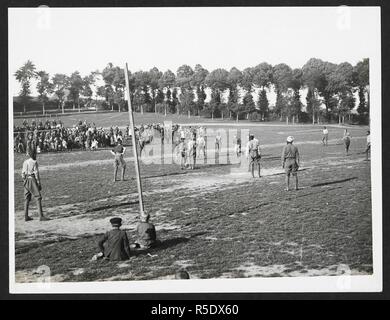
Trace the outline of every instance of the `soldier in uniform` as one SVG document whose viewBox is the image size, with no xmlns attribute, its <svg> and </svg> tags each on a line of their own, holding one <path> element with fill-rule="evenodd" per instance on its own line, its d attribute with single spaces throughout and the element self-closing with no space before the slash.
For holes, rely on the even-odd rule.
<svg viewBox="0 0 390 320">
<path fill-rule="evenodd" d="M 239 156 L 240 158 L 241 152 L 241 139 L 238 135 L 234 135 L 234 146 L 235 152 L 238 158 Z"/>
<path fill-rule="evenodd" d="M 123 157 L 126 149 L 122 144 L 122 141 L 119 139 L 117 143 L 117 146 L 112 149 L 111 152 L 114 156 L 115 157 L 114 162 L 114 182 L 117 181 L 116 176 L 117 178 L 117 173 L 119 165 L 121 165 L 122 169 L 122 182 L 124 179 L 126 165 L 125 161 Z"/>
<path fill-rule="evenodd" d="M 261 158 L 260 145 L 259 141 L 255 138 L 253 134 L 252 133 L 249 137 L 249 141 L 248 141 L 246 153 L 247 153 L 247 157 L 250 162 L 249 163 L 249 167 L 252 174 L 253 179 L 254 177 L 254 168 L 256 164 L 258 168 L 258 176 L 261 177 L 260 170 L 260 160 Z"/>
<path fill-rule="evenodd" d="M 125 230 L 120 230 L 122 223 L 122 219 L 116 217 L 109 220 L 112 226 L 112 230 L 106 232 L 104 236 L 99 240 L 98 245 L 100 251 L 99 255 L 103 255 L 107 259 L 113 261 L 119 261 L 128 260 L 130 257 L 130 252 L 129 241 Z M 103 245 L 106 244 L 106 247 Z"/>
<path fill-rule="evenodd" d="M 28 214 L 29 208 L 29 204 L 33 195 L 37 201 L 37 205 L 40 221 L 45 221 L 50 220 L 43 215 L 42 204 L 42 197 L 40 191 L 42 190 L 38 168 L 38 164 L 36 158 L 36 149 L 30 147 L 27 151 L 28 159 L 24 161 L 22 171 L 22 175 L 24 187 L 24 195 L 25 199 L 24 208 L 25 221 L 29 221 L 33 220 Z"/>
<path fill-rule="evenodd" d="M 189 140 L 188 145 L 187 143 L 188 149 L 188 162 L 190 169 L 194 170 L 196 163 L 196 153 L 197 147 L 196 140 L 196 136 L 193 136 L 193 138 Z"/>
<path fill-rule="evenodd" d="M 138 238 L 134 245 L 135 248 L 140 249 L 147 249 L 155 247 L 158 243 L 156 235 L 156 231 L 155 226 L 151 223 L 149 222 L 150 216 L 149 214 L 142 212 L 140 216 L 140 221 L 138 224 L 136 229 Z"/>
<path fill-rule="evenodd" d="M 297 173 L 299 166 L 300 162 L 298 148 L 294 145 L 293 144 L 294 139 L 292 136 L 288 136 L 290 137 L 287 137 L 287 145 L 283 148 L 281 160 L 282 160 L 282 166 L 285 170 L 286 174 L 286 191 L 290 191 L 289 187 L 290 177 L 291 173 L 295 178 L 295 190 L 298 190 L 298 178 Z"/>
<path fill-rule="evenodd" d="M 217 152 L 220 152 L 220 150 L 222 147 L 222 138 L 220 133 L 218 132 L 215 139 L 215 148 Z"/>
<path fill-rule="evenodd" d="M 349 152 L 349 149 L 351 141 L 351 136 L 347 129 L 345 129 L 344 134 L 342 139 L 344 142 L 346 154 L 347 156 Z"/>
<path fill-rule="evenodd" d="M 321 131 L 323 132 L 322 139 L 322 144 L 325 146 L 329 145 L 328 144 L 328 134 L 329 134 L 328 130 L 326 126 L 323 127 L 325 128 Z"/>
<path fill-rule="evenodd" d="M 369 159 L 369 155 L 371 148 L 371 141 L 370 136 L 370 132 L 368 129 L 367 133 L 366 148 L 365 152 L 366 154 L 366 161 L 370 160 Z"/>
</svg>

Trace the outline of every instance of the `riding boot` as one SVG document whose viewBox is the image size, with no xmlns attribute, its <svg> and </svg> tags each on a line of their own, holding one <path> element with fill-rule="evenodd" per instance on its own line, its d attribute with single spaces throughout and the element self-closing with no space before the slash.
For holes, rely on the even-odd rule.
<svg viewBox="0 0 390 320">
<path fill-rule="evenodd" d="M 24 211 L 25 221 L 29 221 L 34 220 L 30 217 L 29 217 L 28 213 L 29 207 L 29 202 L 31 201 L 26 199 L 24 205 Z"/>
<path fill-rule="evenodd" d="M 37 205 L 40 221 L 46 221 L 51 220 L 49 219 L 43 215 L 42 205 L 42 201 L 41 199 L 37 199 Z"/>
<path fill-rule="evenodd" d="M 125 168 L 123 168 L 122 171 L 122 176 L 121 177 L 122 181 L 126 180 L 124 179 L 125 175 Z"/>
</svg>

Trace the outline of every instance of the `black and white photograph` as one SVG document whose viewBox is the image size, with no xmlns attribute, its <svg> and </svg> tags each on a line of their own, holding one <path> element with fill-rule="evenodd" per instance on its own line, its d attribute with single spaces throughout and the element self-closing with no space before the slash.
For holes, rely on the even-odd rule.
<svg viewBox="0 0 390 320">
<path fill-rule="evenodd" d="M 328 6 L 324 7 L 197 7 L 62 8 L 43 5 L 38 7 L 8 8 L 9 187 L 9 284 L 11 293 L 165 293 L 282 292 L 380 292 L 382 288 L 382 226 L 381 7 Z"/>
</svg>

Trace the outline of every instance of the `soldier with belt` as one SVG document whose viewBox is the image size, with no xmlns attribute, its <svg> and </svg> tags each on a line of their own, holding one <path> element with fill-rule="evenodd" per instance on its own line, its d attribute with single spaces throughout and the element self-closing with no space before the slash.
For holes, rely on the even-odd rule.
<svg viewBox="0 0 390 320">
<path fill-rule="evenodd" d="M 254 171 L 255 165 L 256 165 L 258 169 L 258 173 L 259 179 L 261 176 L 260 172 L 261 168 L 260 160 L 261 158 L 261 153 L 259 140 L 255 138 L 253 134 L 250 134 L 249 139 L 249 141 L 247 145 L 247 151 L 246 149 L 247 158 L 250 162 L 249 163 L 249 167 L 252 174 L 253 179 L 254 177 Z"/>
<path fill-rule="evenodd" d="M 290 137 L 287 137 L 287 145 L 283 148 L 281 160 L 282 160 L 282 166 L 285 170 L 286 174 L 286 191 L 289 191 L 290 174 L 291 174 L 296 177 L 295 178 L 295 190 L 298 190 L 298 178 L 297 173 L 299 166 L 300 162 L 298 148 L 294 145 L 293 144 L 294 139 L 292 136 L 288 136 Z"/>
<path fill-rule="evenodd" d="M 24 161 L 22 171 L 22 175 L 24 187 L 24 199 L 25 197 L 24 209 L 25 221 L 29 221 L 33 220 L 28 214 L 29 208 L 29 204 L 31 200 L 32 195 L 34 196 L 37 202 L 37 206 L 40 219 L 40 221 L 45 221 L 50 220 L 43 215 L 42 204 L 42 197 L 40 191 L 42 190 L 38 168 L 38 164 L 36 158 L 36 148 L 29 148 L 27 151 L 28 159 Z"/>
<path fill-rule="evenodd" d="M 111 152 L 114 156 L 115 157 L 114 162 L 114 182 L 116 182 L 117 181 L 116 176 L 117 178 L 117 173 L 119 165 L 121 165 L 122 169 L 122 182 L 124 179 L 126 165 L 125 161 L 123 157 L 126 149 L 127 148 L 123 147 L 121 139 L 118 139 L 117 144 Z"/>
</svg>

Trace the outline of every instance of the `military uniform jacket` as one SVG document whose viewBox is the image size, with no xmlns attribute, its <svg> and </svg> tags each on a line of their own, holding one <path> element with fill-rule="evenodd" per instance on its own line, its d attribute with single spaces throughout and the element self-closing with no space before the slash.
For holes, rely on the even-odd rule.
<svg viewBox="0 0 390 320">
<path fill-rule="evenodd" d="M 117 261 L 125 260 L 129 259 L 130 255 L 130 251 L 129 242 L 126 232 L 118 229 L 114 229 L 107 232 L 98 243 L 100 249 L 104 254 L 104 256 L 110 260 Z M 104 243 L 106 245 L 104 248 Z"/>
</svg>

